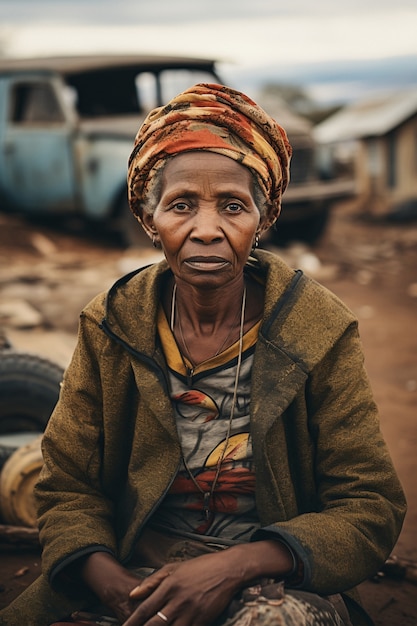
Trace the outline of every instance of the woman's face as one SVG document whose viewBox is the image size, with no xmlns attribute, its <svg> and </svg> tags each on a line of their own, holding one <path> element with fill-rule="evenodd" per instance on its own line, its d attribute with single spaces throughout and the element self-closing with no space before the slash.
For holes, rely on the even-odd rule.
<svg viewBox="0 0 417 626">
<path fill-rule="evenodd" d="M 144 215 L 145 226 L 154 233 L 161 244 L 168 263 L 176 277 L 196 286 L 219 287 L 241 277 L 243 269 L 252 248 L 256 232 L 259 228 L 261 219 L 253 197 L 251 173 L 248 169 L 230 158 L 216 153 L 197 151 L 178 155 L 169 161 L 164 170 L 160 198 L 153 215 Z"/>
</svg>

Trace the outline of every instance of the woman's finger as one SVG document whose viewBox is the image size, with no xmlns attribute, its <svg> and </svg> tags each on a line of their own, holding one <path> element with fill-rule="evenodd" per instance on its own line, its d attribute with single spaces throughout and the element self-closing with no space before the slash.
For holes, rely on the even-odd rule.
<svg viewBox="0 0 417 626">
<path fill-rule="evenodd" d="M 144 610 L 144 607 L 138 607 L 123 624 L 123 626 L 142 626 L 146 624 L 146 626 L 171 626 L 176 619 L 173 617 L 169 618 L 169 608 L 165 608 L 157 611 L 151 610 Z"/>
<path fill-rule="evenodd" d="M 164 568 L 159 570 L 150 576 L 146 578 L 137 586 L 132 589 L 129 595 L 129 598 L 135 600 L 142 600 L 148 597 L 161 583 L 165 579 L 170 575 L 170 571 Z"/>
</svg>

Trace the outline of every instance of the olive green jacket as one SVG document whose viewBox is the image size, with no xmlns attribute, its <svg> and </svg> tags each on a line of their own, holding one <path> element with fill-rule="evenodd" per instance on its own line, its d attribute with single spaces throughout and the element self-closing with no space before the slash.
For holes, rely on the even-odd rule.
<svg viewBox="0 0 417 626">
<path fill-rule="evenodd" d="M 251 404 L 251 424 L 256 477 L 256 505 L 263 530 L 256 532 L 255 540 L 273 532 L 295 551 L 305 567 L 301 587 L 323 595 L 348 590 L 374 573 L 390 553 L 399 534 L 406 506 L 403 493 L 379 429 L 377 411 L 363 364 L 363 356 L 355 317 L 335 296 L 314 281 L 291 269 L 271 252 L 256 252 L 265 287 L 264 315 L 254 356 Z M 64 378 L 60 399 L 44 435 L 43 449 L 45 462 L 36 491 L 39 513 L 44 575 L 49 581 L 72 560 L 99 548 L 109 551 L 126 563 L 144 525 L 167 492 L 180 466 L 180 449 L 161 348 L 157 340 L 156 321 L 161 281 L 168 270 L 165 261 L 122 279 L 108 293 L 93 300 L 81 314 L 78 345 Z"/>
</svg>

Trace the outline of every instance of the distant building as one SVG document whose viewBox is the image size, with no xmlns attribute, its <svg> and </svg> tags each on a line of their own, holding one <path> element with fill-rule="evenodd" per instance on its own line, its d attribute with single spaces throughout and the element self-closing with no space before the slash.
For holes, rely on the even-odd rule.
<svg viewBox="0 0 417 626">
<path fill-rule="evenodd" d="M 352 168 L 351 173 L 355 178 L 357 195 L 354 204 L 354 208 L 370 215 L 390 215 L 398 217 L 417 214 L 417 88 L 352 103 L 315 127 L 315 135 L 322 148 L 322 171 L 326 175 L 326 164 L 335 162 L 346 165 L 350 159 Z"/>
</svg>

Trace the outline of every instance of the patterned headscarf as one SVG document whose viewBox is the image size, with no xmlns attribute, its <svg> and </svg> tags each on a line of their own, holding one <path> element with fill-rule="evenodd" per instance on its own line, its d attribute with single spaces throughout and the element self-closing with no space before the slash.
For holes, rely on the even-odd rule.
<svg viewBox="0 0 417 626">
<path fill-rule="evenodd" d="M 227 156 L 248 167 L 256 175 L 262 190 L 270 204 L 267 220 L 269 226 L 278 218 L 281 206 L 281 197 L 289 182 L 289 165 L 292 150 L 284 129 L 261 108 L 245 94 L 225 86 L 214 84 L 197 84 L 175 97 L 166 105 L 150 112 L 137 133 L 133 150 L 129 158 L 128 181 L 129 202 L 132 211 L 141 221 L 142 215 L 141 203 L 151 187 L 153 178 L 168 157 L 184 152 L 198 150 L 210 151 Z"/>
</svg>

